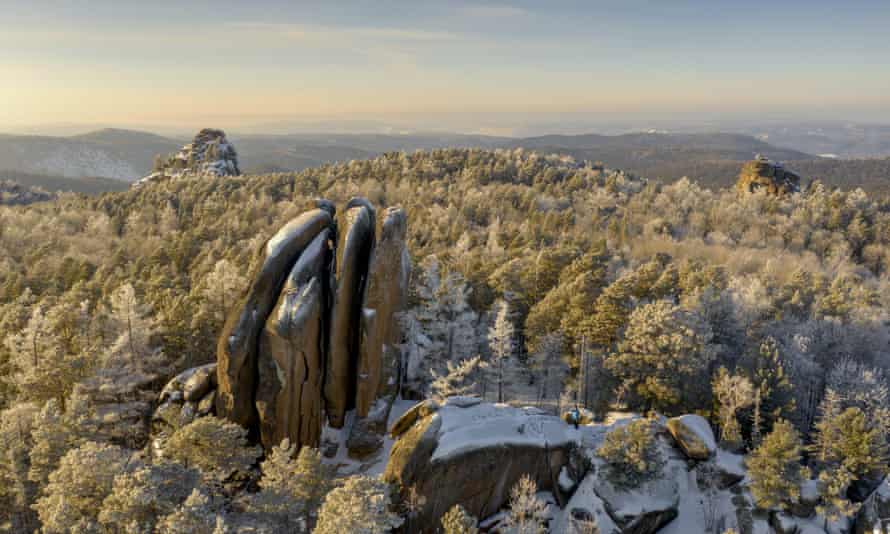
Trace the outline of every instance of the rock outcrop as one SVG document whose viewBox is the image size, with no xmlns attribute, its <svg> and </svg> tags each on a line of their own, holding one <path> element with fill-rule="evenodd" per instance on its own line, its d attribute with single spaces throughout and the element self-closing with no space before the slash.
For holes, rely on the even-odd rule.
<svg viewBox="0 0 890 534">
<path fill-rule="evenodd" d="M 755 159 L 744 164 L 736 182 L 736 190 L 742 193 L 751 193 L 762 189 L 773 196 L 782 196 L 800 191 L 800 176 L 784 168 L 780 163 L 771 161 L 767 158 L 757 155 Z"/>
<path fill-rule="evenodd" d="M 509 491 L 523 475 L 528 475 L 537 481 L 539 489 L 553 492 L 560 504 L 566 503 L 558 479 L 563 467 L 569 464 L 571 454 L 576 447 L 577 433 L 558 417 L 546 414 L 534 408 L 520 408 L 482 403 L 478 399 L 450 398 L 441 407 L 429 400 L 419 404 L 393 425 L 392 434 L 398 438 L 393 445 L 384 475 L 386 481 L 399 484 L 402 492 L 415 491 L 426 499 L 411 522 L 425 532 L 435 532 L 442 515 L 458 503 L 476 517 L 484 518 L 498 511 L 509 499 Z"/>
<path fill-rule="evenodd" d="M 404 239 L 406 222 L 402 209 L 389 208 L 383 224 L 380 254 L 375 256 L 375 209 L 366 199 L 354 198 L 347 204 L 343 219 L 343 238 L 337 255 L 338 229 L 334 204 L 320 199 L 316 208 L 287 223 L 261 250 L 253 282 L 229 318 L 219 338 L 217 354 L 218 387 L 215 391 L 216 413 L 246 427 L 269 449 L 288 437 L 292 444 L 318 446 L 325 422 L 340 429 L 350 420 L 349 443 L 356 456 L 368 456 L 381 446 L 389 408 L 395 393 L 391 380 L 398 384 L 400 357 L 393 353 L 399 334 L 393 317 L 405 306 L 409 265 Z M 357 417 L 346 417 L 354 409 Z"/>
<path fill-rule="evenodd" d="M 692 414 L 689 414 L 669 419 L 666 423 L 666 427 L 681 449 L 691 460 L 707 460 L 715 454 L 717 449 L 715 438 L 708 422 L 703 417 Z"/>
<path fill-rule="evenodd" d="M 158 157 L 152 173 L 136 182 L 137 186 L 162 177 L 201 176 L 236 176 L 241 174 L 239 167 L 237 154 L 234 147 L 228 140 L 224 132 L 218 129 L 205 128 L 198 132 L 191 143 L 185 145 L 178 151 L 166 157 Z"/>
</svg>

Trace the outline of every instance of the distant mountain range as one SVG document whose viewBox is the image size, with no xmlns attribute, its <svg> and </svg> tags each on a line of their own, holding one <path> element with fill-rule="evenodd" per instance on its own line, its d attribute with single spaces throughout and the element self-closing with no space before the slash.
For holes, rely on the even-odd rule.
<svg viewBox="0 0 890 534">
<path fill-rule="evenodd" d="M 618 135 L 554 135 L 520 138 L 438 133 L 384 134 L 303 133 L 287 135 L 240 135 L 233 133 L 228 136 L 237 150 L 241 169 L 246 173 L 297 171 L 327 163 L 369 158 L 385 152 L 401 150 L 410 151 L 449 147 L 522 148 L 544 152 L 569 154 L 579 160 L 600 161 L 612 168 L 619 168 L 655 180 L 670 181 L 687 176 L 709 187 L 724 187 L 733 183 L 742 163 L 760 154 L 800 170 L 805 178 L 818 177 L 830 184 L 848 187 L 862 186 L 870 190 L 890 191 L 890 160 L 856 160 L 828 159 L 803 151 L 781 147 L 769 142 L 776 133 L 755 136 L 735 133 L 637 133 Z M 117 180 L 132 182 L 150 173 L 155 155 L 173 153 L 188 141 L 137 131 L 104 128 L 95 132 L 67 137 L 20 135 L 0 135 L 0 177 L 53 191 L 58 189 L 88 192 L 119 189 L 126 186 Z"/>
</svg>

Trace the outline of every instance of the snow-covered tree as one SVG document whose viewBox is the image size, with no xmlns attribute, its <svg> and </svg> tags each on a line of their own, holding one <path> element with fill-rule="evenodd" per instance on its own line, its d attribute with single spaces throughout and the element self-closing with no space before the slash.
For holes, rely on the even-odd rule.
<svg viewBox="0 0 890 534">
<path fill-rule="evenodd" d="M 325 496 L 334 486 L 333 478 L 334 474 L 330 467 L 323 463 L 321 453 L 316 449 L 304 446 L 295 458 L 295 448 L 286 438 L 279 446 L 275 446 L 261 465 L 262 477 L 259 483 L 261 491 L 250 496 L 248 503 L 249 511 L 271 517 L 277 528 L 291 532 L 306 531 L 313 525 L 319 508 Z"/>
<path fill-rule="evenodd" d="M 740 445 L 742 440 L 741 429 L 737 417 L 738 411 L 751 405 L 755 401 L 753 386 L 750 380 L 743 375 L 731 374 L 725 368 L 721 366 L 712 381 L 712 390 L 718 405 L 718 412 L 720 423 L 720 441 L 735 445 Z"/>
<path fill-rule="evenodd" d="M 523 475 L 511 490 L 510 510 L 503 525 L 503 531 L 507 534 L 546 534 L 547 507 L 545 502 L 537 496 L 537 484 L 529 475 Z"/>
<path fill-rule="evenodd" d="M 36 488 L 28 478 L 29 462 L 29 452 L 32 447 L 31 432 L 33 422 L 37 409 L 32 403 L 21 403 L 0 412 L 0 524 L 8 523 L 13 527 L 12 531 L 33 531 L 33 519 L 30 507 Z"/>
<path fill-rule="evenodd" d="M 506 398 L 506 388 L 509 384 L 511 375 L 515 370 L 514 356 L 515 352 L 515 331 L 510 315 L 510 308 L 506 301 L 502 300 L 496 304 L 496 310 L 495 321 L 489 331 L 488 338 L 491 351 L 492 362 L 490 366 L 493 372 L 497 390 L 497 402 L 504 402 Z"/>
<path fill-rule="evenodd" d="M 410 312 L 411 317 L 416 323 L 416 328 L 409 329 L 411 350 L 416 353 L 413 357 L 422 361 L 427 373 L 444 371 L 448 362 L 456 363 L 472 357 L 478 352 L 478 343 L 476 339 L 475 328 L 478 318 L 470 306 L 468 300 L 470 289 L 460 274 L 454 270 L 446 270 L 443 274 L 441 266 L 436 256 L 432 255 L 427 257 L 421 265 L 422 273 L 417 288 L 418 305 Z"/>
<path fill-rule="evenodd" d="M 223 323 L 237 297 L 248 284 L 247 279 L 238 268 L 226 259 L 221 259 L 215 264 L 213 269 L 203 281 L 202 295 L 212 305 L 215 318 L 219 323 Z"/>
<path fill-rule="evenodd" d="M 637 419 L 623 426 L 618 426 L 607 433 L 601 446 L 597 449 L 596 454 L 607 462 L 607 474 L 612 482 L 619 486 L 627 488 L 637 487 L 642 483 L 660 475 L 664 464 L 664 459 L 659 451 L 652 426 L 652 422 L 648 419 Z"/>
<path fill-rule="evenodd" d="M 204 491 L 196 488 L 178 509 L 160 520 L 157 530 L 159 534 L 222 534 L 227 531 L 225 519 L 220 512 L 218 503 Z"/>
<path fill-rule="evenodd" d="M 111 532 L 154 532 L 158 522 L 166 516 L 176 511 L 198 486 L 200 481 L 200 473 L 195 469 L 190 469 L 180 464 L 172 462 L 161 462 L 118 475 L 115 479 L 111 493 L 104 499 L 98 521 Z"/>
<path fill-rule="evenodd" d="M 712 335 L 709 327 L 696 315 L 666 301 L 657 301 L 636 308 L 630 316 L 628 327 L 616 353 L 610 355 L 605 362 L 608 369 L 621 380 L 622 390 L 643 400 L 646 407 L 663 411 L 682 409 L 684 401 L 690 402 L 689 394 L 714 357 L 714 351 L 710 343 Z"/>
<path fill-rule="evenodd" d="M 560 333 L 556 332 L 543 336 L 538 342 L 535 350 L 532 354 L 532 363 L 533 369 L 536 373 L 539 385 L 538 396 L 539 401 L 557 396 L 562 390 L 563 383 L 568 374 L 568 367 L 563 359 L 564 339 Z"/>
<path fill-rule="evenodd" d="M 478 534 L 477 519 L 471 515 L 460 505 L 454 505 L 447 513 L 443 515 L 441 521 L 444 534 Z"/>
<path fill-rule="evenodd" d="M 360 534 L 383 534 L 402 524 L 402 519 L 390 510 L 391 502 L 387 485 L 379 479 L 358 475 L 347 478 L 342 485 L 328 493 L 320 510 L 315 534 L 339 534 L 345 532 Z"/>
<path fill-rule="evenodd" d="M 137 466 L 130 461 L 130 452 L 115 446 L 93 442 L 87 442 L 79 447 L 70 451 L 62 458 L 58 469 L 51 474 L 43 496 L 34 504 L 45 532 L 59 533 L 70 532 L 100 532 L 98 517 L 104 500 L 112 492 L 115 479 L 118 475 Z"/>
<path fill-rule="evenodd" d="M 432 371 L 433 379 L 430 388 L 432 398 L 442 402 L 446 397 L 472 395 L 480 393 L 480 380 L 485 378 L 481 376 L 488 364 L 484 363 L 479 355 L 456 363 L 446 362 L 446 372 L 442 374 Z"/>
<path fill-rule="evenodd" d="M 225 420 L 210 416 L 199 418 L 177 430 L 168 440 L 165 449 L 171 459 L 190 467 L 197 467 L 205 476 L 212 480 L 225 480 L 235 473 L 246 473 L 262 453 L 258 446 L 249 446 L 247 440 L 247 430 L 239 425 Z"/>
</svg>

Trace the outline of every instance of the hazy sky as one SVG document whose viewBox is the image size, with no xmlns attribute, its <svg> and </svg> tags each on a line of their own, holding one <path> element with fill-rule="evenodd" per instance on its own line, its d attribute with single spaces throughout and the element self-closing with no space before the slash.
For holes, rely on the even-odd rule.
<svg viewBox="0 0 890 534">
<path fill-rule="evenodd" d="M 499 3 L 406 1 L 302 2 L 270 0 L 236 1 L 0 0 L 0 126 L 62 122 L 131 124 L 212 122 L 229 126 L 303 116 L 358 118 L 489 112 L 523 114 L 574 113 L 611 114 L 729 113 L 740 115 L 777 113 L 890 120 L 890 1 L 752 1 L 594 0 Z"/>
</svg>

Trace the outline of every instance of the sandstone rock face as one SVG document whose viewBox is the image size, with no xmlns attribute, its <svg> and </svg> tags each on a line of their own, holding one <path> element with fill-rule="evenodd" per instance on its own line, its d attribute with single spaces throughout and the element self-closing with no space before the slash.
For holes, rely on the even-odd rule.
<svg viewBox="0 0 890 534">
<path fill-rule="evenodd" d="M 326 290 L 331 258 L 331 252 L 328 245 L 331 231 L 326 229 L 320 232 L 302 254 L 291 271 L 275 307 L 267 320 L 261 337 L 258 358 L 258 382 L 256 392 L 256 404 L 259 416 L 261 441 L 267 449 L 277 445 L 286 437 L 294 443 L 316 446 L 322 423 L 321 382 L 324 363 L 324 326 L 327 297 Z"/>
<path fill-rule="evenodd" d="M 316 208 L 292 220 L 270 239 L 262 250 L 252 284 L 226 322 L 217 346 L 216 385 L 198 381 L 187 392 L 184 384 L 167 395 L 177 397 L 177 408 L 165 405 L 156 418 L 176 422 L 203 415 L 209 402 L 215 402 L 216 413 L 246 427 L 268 449 L 287 438 L 295 445 L 318 446 L 326 418 L 334 428 L 344 427 L 347 412 L 355 408 L 358 397 L 363 401 L 347 437 L 351 455 L 366 456 L 379 450 L 394 392 L 385 398 L 381 393 L 385 377 L 398 377 L 398 370 L 382 356 L 388 341 L 394 348 L 398 338 L 393 315 L 404 306 L 409 268 L 404 241 L 406 222 L 403 210 L 390 208 L 383 223 L 381 255 L 375 256 L 375 209 L 366 199 L 356 198 L 349 201 L 344 217 L 343 236 L 337 255 L 336 250 L 339 236 L 335 205 L 325 200 L 316 200 Z M 372 300 L 365 299 L 369 283 L 373 283 Z"/>
<path fill-rule="evenodd" d="M 736 189 L 741 193 L 751 193 L 762 189 L 773 196 L 782 196 L 800 191 L 800 177 L 796 174 L 785 169 L 780 163 L 771 161 L 759 155 L 755 159 L 744 164 L 737 180 Z"/>
<path fill-rule="evenodd" d="M 685 454 L 691 459 L 698 460 L 707 460 L 716 453 L 716 442 L 709 424 L 703 417 L 691 414 L 669 419 L 666 424 L 667 428 Z"/>
<path fill-rule="evenodd" d="M 372 255 L 363 314 L 362 349 L 358 366 L 358 379 L 356 399 L 356 408 L 358 417 L 366 417 L 377 396 L 395 394 L 394 387 L 398 380 L 398 364 L 400 359 L 396 345 L 399 341 L 399 330 L 395 315 L 406 307 L 410 264 L 405 239 L 407 223 L 404 211 L 399 208 L 388 208 L 384 215 L 380 237 Z M 388 375 L 383 370 L 390 370 Z"/>
<path fill-rule="evenodd" d="M 367 280 L 369 263 L 374 245 L 375 222 L 373 210 L 354 199 L 350 203 L 355 205 L 346 211 L 343 245 L 339 256 L 337 286 L 331 310 L 331 319 L 328 368 L 325 378 L 324 393 L 329 423 L 335 428 L 342 428 L 346 411 L 355 407 L 355 403 L 361 342 L 362 307 Z"/>
<path fill-rule="evenodd" d="M 558 418 L 531 408 L 522 409 L 484 403 L 448 403 L 436 408 L 429 400 L 408 411 L 393 427 L 398 439 L 393 445 L 384 475 L 387 482 L 398 483 L 404 493 L 412 487 L 427 500 L 413 521 L 413 525 L 421 525 L 424 532 L 435 532 L 441 516 L 457 503 L 477 517 L 486 517 L 494 513 L 508 501 L 510 490 L 523 475 L 528 475 L 537 481 L 539 489 L 552 491 L 562 505 L 566 497 L 561 494 L 558 478 L 576 444 L 574 432 Z"/>
<path fill-rule="evenodd" d="M 287 224 L 267 242 L 263 252 L 263 261 L 246 295 L 230 316 L 221 334 L 217 350 L 218 380 L 217 410 L 218 414 L 246 427 L 254 428 L 257 418 L 254 402 L 257 375 L 257 353 L 259 336 L 267 318 L 275 305 L 286 277 L 305 247 L 323 230 L 331 226 L 333 221 L 329 212 L 321 209 L 316 209 L 301 215 Z"/>
</svg>

